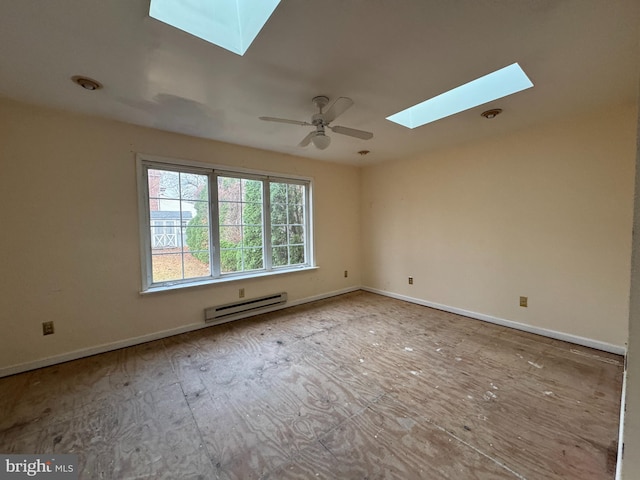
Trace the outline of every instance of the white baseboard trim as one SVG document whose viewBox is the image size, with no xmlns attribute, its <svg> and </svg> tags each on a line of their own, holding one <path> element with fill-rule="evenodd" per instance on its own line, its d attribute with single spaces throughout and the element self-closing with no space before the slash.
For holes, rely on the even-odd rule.
<svg viewBox="0 0 640 480">
<path fill-rule="evenodd" d="M 283 309 L 332 297 L 356 291 L 362 290 L 464 316 L 564 341 L 620 355 L 626 355 L 625 347 L 574 335 L 512 321 L 420 299 L 368 287 L 355 286 L 300 299 L 259 312 L 260 314 Z M 204 322 L 192 324 L 113 342 L 85 348 L 62 354 L 0 368 L 0 378 L 7 376 L 86 357 L 153 341 L 172 336 L 213 326 Z M 257 315 L 249 312 L 247 316 Z"/>
<path fill-rule="evenodd" d="M 615 480 L 622 480 L 623 472 L 623 457 L 624 435 L 624 422 L 625 418 L 626 402 L 627 374 L 626 361 L 623 375 L 623 379 L 621 397 L 621 402 L 619 426 L 619 433 L 617 457 Z"/>
<path fill-rule="evenodd" d="M 200 329 L 215 326 L 214 324 L 204 323 L 204 318 L 202 323 L 191 324 L 140 336 L 103 344 L 31 361 L 0 368 L 0 378 L 7 376 L 82 358 L 119 349 L 141 344 Z M 255 313 L 248 312 L 247 317 L 279 310 L 336 296 L 361 290 L 359 286 L 329 292 L 296 300 Z"/>
<path fill-rule="evenodd" d="M 402 300 L 471 318 L 488 322 L 547 337 L 552 338 L 603 351 L 620 355 L 626 355 L 626 347 L 612 344 L 588 338 L 553 330 L 521 323 L 484 314 L 470 311 L 437 303 L 394 293 L 369 287 L 361 287 L 362 290 Z"/>
<path fill-rule="evenodd" d="M 303 304 L 321 300 L 345 294 L 350 293 L 361 290 L 363 289 L 359 286 L 351 287 L 326 293 L 304 298 L 299 300 L 292 301 L 287 303 L 284 308 Z"/>
</svg>

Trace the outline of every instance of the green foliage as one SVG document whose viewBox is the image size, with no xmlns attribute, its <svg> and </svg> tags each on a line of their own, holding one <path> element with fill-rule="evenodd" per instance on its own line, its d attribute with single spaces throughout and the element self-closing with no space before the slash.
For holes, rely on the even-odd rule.
<svg viewBox="0 0 640 480">
<path fill-rule="evenodd" d="M 220 177 L 218 185 L 220 202 L 219 209 L 221 267 L 223 272 L 235 272 L 260 269 L 264 268 L 263 237 L 263 199 L 262 181 Z"/>
<path fill-rule="evenodd" d="M 188 222 L 186 232 L 186 243 L 192 255 L 196 258 L 204 263 L 209 263 L 209 239 L 207 190 L 202 190 L 199 195 L 199 200 L 195 204 L 196 215 Z"/>
<path fill-rule="evenodd" d="M 304 263 L 304 209 L 304 186 L 284 183 L 270 183 L 271 201 L 271 226 L 272 262 L 274 266 L 284 266 Z"/>
<path fill-rule="evenodd" d="M 220 176 L 218 181 L 221 271 L 226 273 L 260 269 L 264 268 L 263 221 L 263 190 L 261 181 Z M 270 184 L 272 262 L 274 266 L 294 265 L 304 263 L 304 186 L 275 182 Z M 205 190 L 200 196 L 200 201 L 195 204 L 196 216 L 188 223 L 187 234 L 187 245 L 195 257 L 204 262 L 208 262 L 209 232 L 207 227 L 208 213 Z"/>
<path fill-rule="evenodd" d="M 243 191 L 244 195 L 243 214 L 243 259 L 244 261 L 243 270 L 251 270 L 264 268 L 263 251 L 263 238 L 262 225 L 263 221 L 262 190 L 262 182 L 249 180 L 245 182 Z"/>
<path fill-rule="evenodd" d="M 262 221 L 263 223 L 262 200 L 262 182 L 250 180 L 248 180 L 243 183 L 243 210 L 242 221 L 243 225 L 242 244 L 242 259 L 243 261 L 242 270 L 252 270 L 264 268 Z"/>
<path fill-rule="evenodd" d="M 221 239 L 220 243 L 221 249 L 221 270 L 223 273 L 230 272 L 234 272 L 239 271 L 239 268 L 242 264 L 241 249 L 235 248 L 236 244 Z"/>
</svg>

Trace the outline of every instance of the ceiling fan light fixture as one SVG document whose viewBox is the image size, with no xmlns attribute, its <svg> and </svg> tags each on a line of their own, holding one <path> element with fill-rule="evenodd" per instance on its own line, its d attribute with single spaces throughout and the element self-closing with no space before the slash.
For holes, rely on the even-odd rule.
<svg viewBox="0 0 640 480">
<path fill-rule="evenodd" d="M 325 149 L 329 146 L 331 142 L 331 138 L 327 136 L 323 133 L 319 133 L 317 134 L 311 138 L 311 142 L 313 143 L 315 147 L 321 150 Z"/>
</svg>

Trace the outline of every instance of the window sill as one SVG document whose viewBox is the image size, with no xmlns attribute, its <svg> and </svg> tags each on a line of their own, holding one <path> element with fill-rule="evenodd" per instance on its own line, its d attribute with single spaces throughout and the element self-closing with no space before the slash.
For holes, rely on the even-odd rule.
<svg viewBox="0 0 640 480">
<path fill-rule="evenodd" d="M 200 280 L 186 283 L 180 283 L 158 286 L 154 286 L 140 292 L 141 295 L 145 295 L 169 291 L 186 289 L 211 285 L 250 280 L 258 278 L 274 276 L 302 272 L 306 272 L 319 269 L 319 266 L 308 266 L 295 269 L 278 270 L 266 272 L 262 272 L 249 275 L 239 275 L 227 276 L 220 278 Z"/>
</svg>

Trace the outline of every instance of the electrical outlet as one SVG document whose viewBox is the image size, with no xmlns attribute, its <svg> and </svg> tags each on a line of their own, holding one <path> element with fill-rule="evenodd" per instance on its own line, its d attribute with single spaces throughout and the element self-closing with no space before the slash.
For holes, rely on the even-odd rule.
<svg viewBox="0 0 640 480">
<path fill-rule="evenodd" d="M 348 272 L 346 269 L 344 272 L 344 277 L 347 278 L 348 276 Z"/>
<path fill-rule="evenodd" d="M 528 307 L 528 297 L 524 296 L 520 296 L 520 306 L 523 307 Z"/>
<path fill-rule="evenodd" d="M 47 335 L 54 334 L 54 322 L 52 321 L 47 321 L 42 323 L 42 325 L 43 335 Z"/>
<path fill-rule="evenodd" d="M 409 276 L 411 277 L 408 277 L 408 284 L 413 285 L 413 277 Z"/>
<path fill-rule="evenodd" d="M 240 288 L 239 291 L 239 298 L 244 298 L 245 296 L 245 290 L 244 288 Z"/>
</svg>

